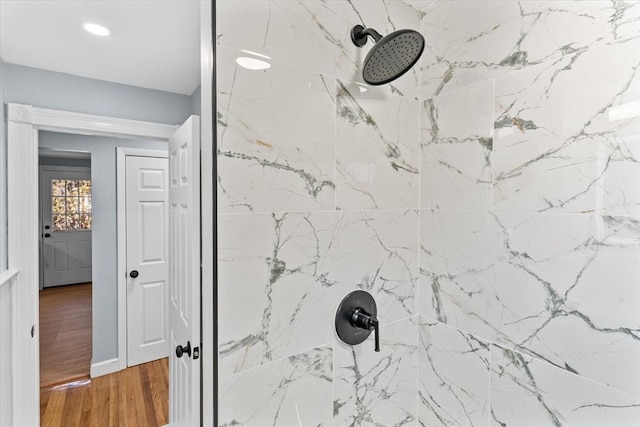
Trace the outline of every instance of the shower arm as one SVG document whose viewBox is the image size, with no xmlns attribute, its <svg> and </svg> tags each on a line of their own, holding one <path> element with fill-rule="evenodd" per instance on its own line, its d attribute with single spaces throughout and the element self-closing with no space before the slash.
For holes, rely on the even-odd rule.
<svg viewBox="0 0 640 427">
<path fill-rule="evenodd" d="M 361 25 L 357 25 L 352 28 L 351 33 L 351 38 L 354 44 L 359 47 L 363 47 L 367 42 L 367 36 L 369 36 L 375 41 L 373 42 L 378 42 L 382 37 L 375 29 L 371 28 L 365 28 Z"/>
</svg>

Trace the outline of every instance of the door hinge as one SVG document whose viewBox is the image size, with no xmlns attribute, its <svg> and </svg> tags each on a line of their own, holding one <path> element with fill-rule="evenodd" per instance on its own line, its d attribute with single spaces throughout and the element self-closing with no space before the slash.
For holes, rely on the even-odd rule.
<svg viewBox="0 0 640 427">
<path fill-rule="evenodd" d="M 199 347 L 194 347 L 193 350 L 193 359 L 195 360 L 199 359 L 200 354 L 199 353 Z"/>
<path fill-rule="evenodd" d="M 32 327 L 30 333 L 32 338 L 34 337 L 35 331 L 35 325 L 32 325 Z"/>
</svg>

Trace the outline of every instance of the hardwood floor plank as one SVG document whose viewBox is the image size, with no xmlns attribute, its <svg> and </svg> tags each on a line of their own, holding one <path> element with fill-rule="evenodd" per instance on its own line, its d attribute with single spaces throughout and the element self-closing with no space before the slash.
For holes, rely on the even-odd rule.
<svg viewBox="0 0 640 427">
<path fill-rule="evenodd" d="M 63 420 L 62 416 L 64 411 L 64 407 L 66 402 L 66 393 L 59 391 L 55 390 L 50 397 L 49 401 L 42 420 L 41 421 L 41 426 L 62 426 Z"/>
<path fill-rule="evenodd" d="M 91 425 L 98 426 L 101 420 L 104 426 L 105 425 L 111 426 L 112 424 L 104 422 L 111 419 L 110 402 L 110 393 L 109 386 L 105 387 L 105 377 L 100 377 L 92 380 L 92 397 L 91 401 L 92 403 L 90 421 L 91 419 Z M 107 386 L 109 380 L 107 378 Z"/>
<path fill-rule="evenodd" d="M 85 387 L 83 394 L 81 410 L 80 422 L 79 426 L 91 426 L 91 411 L 93 407 L 93 387 Z"/>
<path fill-rule="evenodd" d="M 164 366 L 168 367 L 168 364 L 162 364 L 158 361 L 153 362 L 153 364 L 158 366 L 149 367 L 145 372 L 148 376 L 148 380 L 150 396 L 151 401 L 153 402 L 154 412 L 156 416 L 156 421 L 159 426 L 162 426 L 168 424 L 168 420 L 165 416 L 168 412 L 168 398 L 167 389 L 157 385 L 168 383 L 168 371 L 165 371 Z"/>
<path fill-rule="evenodd" d="M 127 420 L 128 422 L 127 427 L 132 427 L 138 425 L 148 425 L 146 418 L 146 412 L 144 406 L 144 402 L 141 402 L 142 391 L 140 373 L 140 366 L 137 366 L 136 369 L 127 369 L 127 391 L 126 389 L 128 407 Z"/>
<path fill-rule="evenodd" d="M 43 387 L 70 382 L 82 378 L 88 378 L 92 351 L 92 323 L 91 304 L 92 294 L 91 283 L 71 285 L 48 288 L 40 291 L 40 385 Z"/>
<path fill-rule="evenodd" d="M 62 419 L 70 425 L 80 425 L 80 419 L 82 415 L 82 400 L 85 388 L 81 387 L 75 387 L 68 390 L 67 395 L 65 399 L 65 404 L 62 413 Z"/>
<path fill-rule="evenodd" d="M 41 389 L 41 427 L 146 427 L 161 426 L 168 423 L 168 358 L 157 361 L 132 367 L 116 373 L 92 379 L 87 379 L 63 385 Z"/>
<path fill-rule="evenodd" d="M 129 425 L 128 420 L 128 416 L 126 403 L 128 400 L 128 384 L 126 381 L 126 374 L 128 370 L 123 371 L 121 376 L 119 378 L 111 377 L 109 381 L 109 389 L 114 397 L 111 402 L 110 424 L 114 427 L 120 427 L 118 426 L 126 427 Z"/>
</svg>

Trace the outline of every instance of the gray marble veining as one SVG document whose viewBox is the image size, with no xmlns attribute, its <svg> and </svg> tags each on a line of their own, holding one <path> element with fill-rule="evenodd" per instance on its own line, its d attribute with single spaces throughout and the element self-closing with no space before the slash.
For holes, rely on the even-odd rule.
<svg viewBox="0 0 640 427">
<path fill-rule="evenodd" d="M 592 215 L 572 216 L 567 215 L 437 211 L 422 213 L 421 268 L 421 314 L 529 354 L 565 369 L 635 395 L 640 395 L 640 327 L 640 291 L 637 284 L 640 280 L 640 240 L 636 234 L 637 220 L 625 218 Z"/>
<path fill-rule="evenodd" d="M 632 427 L 640 424 L 640 400 L 541 362 L 523 354 L 505 349 L 494 345 L 491 350 L 491 425 L 503 427 L 517 426 L 522 427 L 552 426 L 557 427 L 594 427 L 603 426 Z"/>
<path fill-rule="evenodd" d="M 492 202 L 492 172 L 494 93 L 493 80 L 452 92 L 424 101 L 421 109 L 422 154 L 421 177 L 421 208 L 462 209 L 489 209 Z"/>
<path fill-rule="evenodd" d="M 333 314 L 344 295 L 357 288 L 370 292 L 376 298 L 381 319 L 389 323 L 415 314 L 415 289 L 418 277 L 418 237 L 414 232 L 418 226 L 418 215 L 414 210 L 388 211 L 266 214 L 224 215 L 220 218 L 219 255 L 220 293 L 226 302 L 219 311 L 227 326 L 220 330 L 221 376 L 228 375 L 331 341 L 333 337 Z"/>
<path fill-rule="evenodd" d="M 381 352 L 374 352 L 373 336 L 359 346 L 347 346 L 339 343 L 335 346 L 334 387 L 334 425 L 355 427 L 362 426 L 414 426 L 417 420 L 416 407 L 417 390 L 416 383 L 418 360 L 418 349 L 416 344 L 417 330 L 417 318 L 413 317 L 390 324 L 384 322 L 381 326 Z"/>
<path fill-rule="evenodd" d="M 419 134 L 416 124 L 419 120 L 419 104 L 416 100 L 395 94 L 388 88 L 365 87 L 361 85 L 338 81 L 337 100 L 336 165 L 337 170 L 336 185 L 337 209 L 415 208 L 419 207 Z"/>
<path fill-rule="evenodd" d="M 221 427 L 241 426 L 250 427 L 312 425 L 326 427 L 332 426 L 331 402 L 332 390 L 333 352 L 331 347 L 322 347 L 306 351 L 252 370 L 221 379 L 219 386 L 219 423 Z"/>
<path fill-rule="evenodd" d="M 603 43 L 613 42 L 636 36 L 640 33 L 640 5 L 633 1 L 503 1 L 436 1 L 423 10 L 424 16 L 421 22 L 421 30 L 427 41 L 427 46 L 422 61 L 421 86 L 421 98 L 426 99 L 442 93 L 501 76 L 514 71 L 580 52 Z"/>
<path fill-rule="evenodd" d="M 574 53 L 557 60 L 524 70 L 496 80 L 496 110 L 494 156 L 494 209 L 502 211 L 520 211 L 593 212 L 618 215 L 640 215 L 640 186 L 635 185 L 640 178 L 640 61 L 635 53 L 640 39 L 629 39 Z"/>
<path fill-rule="evenodd" d="M 454 328 L 422 317 L 420 321 L 419 366 L 419 426 L 489 426 L 489 398 L 490 354 L 490 343 Z"/>
</svg>

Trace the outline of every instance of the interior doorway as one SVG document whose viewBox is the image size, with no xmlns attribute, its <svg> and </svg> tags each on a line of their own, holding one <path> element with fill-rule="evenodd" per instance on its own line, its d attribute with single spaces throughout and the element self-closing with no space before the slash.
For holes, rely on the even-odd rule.
<svg viewBox="0 0 640 427">
<path fill-rule="evenodd" d="M 48 387 L 89 377 L 92 351 L 92 190 L 90 153 L 40 148 L 38 157 L 40 177 L 39 184 L 40 274 L 39 311 L 40 323 L 40 388 Z"/>
</svg>

